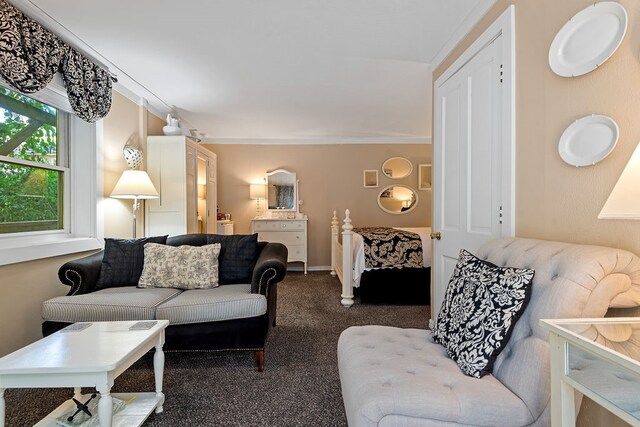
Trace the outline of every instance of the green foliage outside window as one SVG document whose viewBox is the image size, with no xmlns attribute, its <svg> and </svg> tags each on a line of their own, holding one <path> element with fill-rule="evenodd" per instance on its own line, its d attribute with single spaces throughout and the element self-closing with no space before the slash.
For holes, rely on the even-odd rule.
<svg viewBox="0 0 640 427">
<path fill-rule="evenodd" d="M 54 166 L 59 165 L 58 152 L 58 111 L 53 107 L 0 86 L 0 156 L 6 156 L 0 159 L 0 233 L 56 229 L 62 229 L 62 189 L 64 173 Z M 20 160 L 43 164 L 40 167 L 22 162 Z"/>
</svg>

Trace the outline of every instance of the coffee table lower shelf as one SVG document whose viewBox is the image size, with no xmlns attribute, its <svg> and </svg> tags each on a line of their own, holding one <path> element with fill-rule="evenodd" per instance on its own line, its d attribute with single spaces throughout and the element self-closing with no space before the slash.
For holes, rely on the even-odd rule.
<svg viewBox="0 0 640 427">
<path fill-rule="evenodd" d="M 137 427 L 142 425 L 142 424 L 160 403 L 156 393 L 152 392 L 145 392 L 143 393 L 111 393 L 112 397 L 126 401 L 136 397 L 131 403 L 127 404 L 123 410 L 113 415 L 112 423 L 112 427 Z M 70 399 L 62 404 L 33 427 L 50 427 L 57 426 L 56 419 L 66 412 L 75 408 L 75 403 Z M 88 399 L 91 395 L 87 394 L 82 396 L 84 400 Z"/>
</svg>

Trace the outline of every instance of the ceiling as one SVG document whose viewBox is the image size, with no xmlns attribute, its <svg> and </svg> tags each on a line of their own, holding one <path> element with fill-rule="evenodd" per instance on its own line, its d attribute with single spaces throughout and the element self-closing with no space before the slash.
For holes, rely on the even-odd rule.
<svg viewBox="0 0 640 427">
<path fill-rule="evenodd" d="M 184 0 L 175 3 L 164 0 L 113 0 L 108 2 L 81 0 L 9 0 L 20 9 L 108 67 L 118 76 L 117 89 L 139 102 L 140 97 L 147 99 L 151 111 L 163 117 L 170 111 L 179 116 L 184 127 L 195 128 L 211 142 L 300 141 L 350 141 L 429 142 L 431 135 L 432 87 L 431 70 L 495 1 L 488 0 Z"/>
</svg>

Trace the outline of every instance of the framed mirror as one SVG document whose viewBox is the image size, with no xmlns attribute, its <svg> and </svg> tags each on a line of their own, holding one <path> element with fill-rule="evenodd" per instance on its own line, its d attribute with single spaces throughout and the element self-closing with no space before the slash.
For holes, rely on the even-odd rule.
<svg viewBox="0 0 640 427">
<path fill-rule="evenodd" d="M 384 211 L 391 214 L 403 214 L 412 211 L 416 206 L 418 202 L 418 196 L 416 191 L 411 187 L 404 185 L 389 185 L 381 190 L 377 199 L 379 207 Z"/>
<path fill-rule="evenodd" d="M 364 170 L 363 173 L 363 187 L 366 188 L 377 188 L 378 186 L 378 170 Z"/>
<path fill-rule="evenodd" d="M 266 190 L 267 210 L 279 212 L 286 211 L 298 211 L 297 192 L 297 182 L 296 173 L 291 172 L 283 169 L 278 169 L 266 174 Z"/>
<path fill-rule="evenodd" d="M 385 176 L 389 178 L 395 179 L 399 179 L 404 178 L 410 175 L 413 169 L 412 163 L 407 159 L 403 157 L 391 157 L 384 162 L 382 166 L 382 170 Z"/>
<path fill-rule="evenodd" d="M 431 190 L 432 186 L 431 181 L 431 174 L 432 164 L 418 164 L 418 190 Z"/>
</svg>

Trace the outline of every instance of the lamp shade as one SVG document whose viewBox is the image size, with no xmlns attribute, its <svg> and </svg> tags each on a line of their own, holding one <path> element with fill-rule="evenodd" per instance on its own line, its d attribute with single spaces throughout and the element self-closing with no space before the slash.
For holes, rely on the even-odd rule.
<svg viewBox="0 0 640 427">
<path fill-rule="evenodd" d="M 265 185 L 263 184 L 250 184 L 250 199 L 264 199 L 265 197 Z"/>
<path fill-rule="evenodd" d="M 599 219 L 640 219 L 640 143 L 632 155 L 598 216 Z"/>
<path fill-rule="evenodd" d="M 145 199 L 158 198 L 159 194 L 150 179 L 146 171 L 132 170 L 125 170 L 111 193 L 111 198 L 134 199 Z"/>
</svg>

